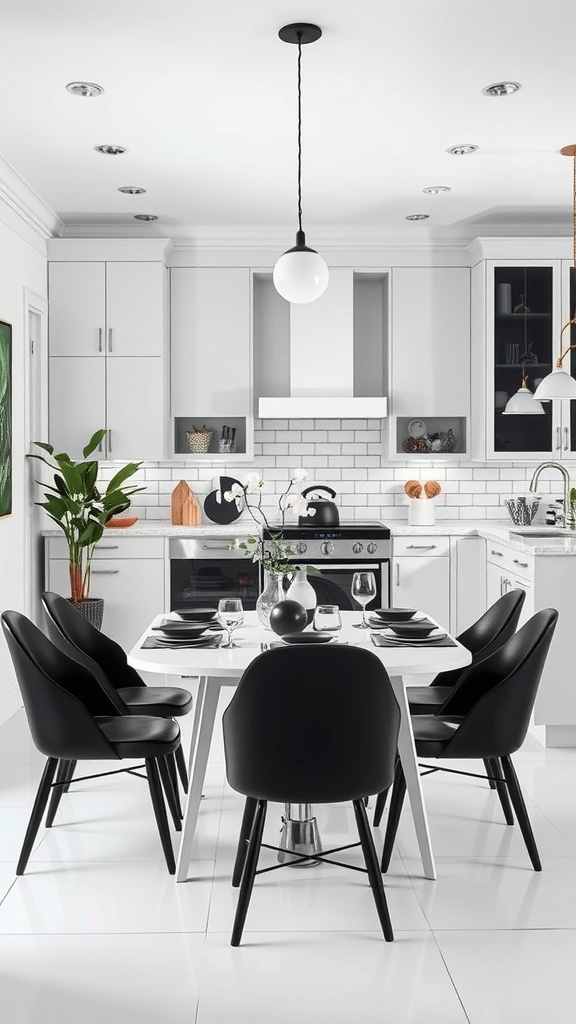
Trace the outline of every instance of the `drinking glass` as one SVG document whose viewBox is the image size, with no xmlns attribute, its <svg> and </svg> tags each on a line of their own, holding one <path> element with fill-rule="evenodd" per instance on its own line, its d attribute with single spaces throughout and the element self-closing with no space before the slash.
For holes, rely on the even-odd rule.
<svg viewBox="0 0 576 1024">
<path fill-rule="evenodd" d="M 314 613 L 313 628 L 316 631 L 331 632 L 336 633 L 341 629 L 342 624 L 339 607 L 336 605 L 318 605 Z"/>
<path fill-rule="evenodd" d="M 352 580 L 351 593 L 355 601 L 362 606 L 362 623 L 355 624 L 356 628 L 361 628 L 368 629 L 369 625 L 366 620 L 366 613 L 365 609 L 366 605 L 376 597 L 377 590 L 375 577 L 373 572 L 354 572 Z"/>
<path fill-rule="evenodd" d="M 234 648 L 240 646 L 232 642 L 232 632 L 244 621 L 244 615 L 242 603 L 240 599 L 226 599 L 219 600 L 217 617 L 219 622 L 227 630 L 227 642 L 221 646 L 224 648 Z"/>
</svg>

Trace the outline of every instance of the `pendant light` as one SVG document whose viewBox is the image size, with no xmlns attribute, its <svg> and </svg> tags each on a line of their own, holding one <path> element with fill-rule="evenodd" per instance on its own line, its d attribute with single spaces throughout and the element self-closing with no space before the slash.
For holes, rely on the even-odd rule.
<svg viewBox="0 0 576 1024">
<path fill-rule="evenodd" d="M 522 380 L 520 389 L 509 399 L 501 415 L 527 415 L 544 414 L 544 409 L 540 401 L 536 399 L 534 394 L 528 388 L 528 378 L 525 373 L 523 368 Z"/>
<path fill-rule="evenodd" d="M 307 303 L 317 300 L 325 291 L 329 280 L 329 271 L 324 259 L 314 250 L 306 245 L 304 232 L 302 228 L 301 179 L 302 152 L 301 137 L 301 65 L 302 45 L 314 42 L 323 34 L 318 26 L 305 23 L 295 23 L 283 27 L 278 34 L 281 41 L 298 45 L 298 172 L 297 176 L 298 194 L 298 229 L 296 235 L 296 245 L 283 254 L 276 262 L 273 273 L 273 280 L 275 288 L 287 301 L 297 303 Z"/>
<path fill-rule="evenodd" d="M 563 361 L 570 351 L 576 347 L 571 343 L 562 354 L 562 335 L 566 329 L 576 324 L 576 317 L 572 317 L 562 328 L 560 334 L 560 355 L 556 363 L 556 368 L 542 380 L 535 393 L 535 398 L 540 400 L 563 399 L 576 399 L 576 381 L 571 374 L 563 369 Z M 572 157 L 573 161 L 573 253 L 574 271 L 576 275 L 576 145 L 570 145 L 565 147 L 560 151 L 562 155 Z"/>
</svg>

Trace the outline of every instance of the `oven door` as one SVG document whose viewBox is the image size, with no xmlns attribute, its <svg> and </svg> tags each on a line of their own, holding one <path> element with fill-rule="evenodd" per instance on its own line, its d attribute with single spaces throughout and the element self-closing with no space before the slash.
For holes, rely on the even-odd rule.
<svg viewBox="0 0 576 1024">
<path fill-rule="evenodd" d="M 390 583 L 390 564 L 389 560 L 362 563 L 344 561 L 337 563 L 332 563 L 325 561 L 319 564 L 310 563 L 321 572 L 322 576 L 308 575 L 308 581 L 313 587 L 316 593 L 319 604 L 337 604 L 341 610 L 358 610 L 358 605 L 351 596 L 352 577 L 355 572 L 362 571 L 373 571 L 376 581 L 377 593 L 375 598 L 368 607 L 378 608 L 389 607 Z"/>
<path fill-rule="evenodd" d="M 235 550 L 230 550 L 231 538 L 218 539 L 204 538 L 196 540 L 170 538 L 170 610 L 181 608 L 217 607 L 221 598 L 241 598 L 244 610 L 254 610 L 259 592 L 258 565 Z"/>
</svg>

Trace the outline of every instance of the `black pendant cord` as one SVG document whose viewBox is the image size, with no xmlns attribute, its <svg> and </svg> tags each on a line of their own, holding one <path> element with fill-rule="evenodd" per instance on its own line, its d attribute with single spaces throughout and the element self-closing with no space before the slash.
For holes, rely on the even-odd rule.
<svg viewBox="0 0 576 1024">
<path fill-rule="evenodd" d="M 302 46 L 302 33 L 298 31 L 298 126 L 298 214 L 299 232 L 302 232 L 302 207 L 301 176 L 302 149 L 301 140 L 302 121 L 301 110 L 301 68 Z"/>
</svg>

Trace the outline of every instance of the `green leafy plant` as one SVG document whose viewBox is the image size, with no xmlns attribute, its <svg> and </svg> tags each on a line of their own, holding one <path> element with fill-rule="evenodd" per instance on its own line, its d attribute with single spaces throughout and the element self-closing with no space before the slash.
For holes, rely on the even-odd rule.
<svg viewBox="0 0 576 1024">
<path fill-rule="evenodd" d="M 55 454 L 54 446 L 43 442 L 32 442 L 34 446 L 44 451 L 46 455 L 31 453 L 27 456 L 45 463 L 53 472 L 53 484 L 35 481 L 48 490 L 44 495 L 45 500 L 37 503 L 62 530 L 68 543 L 71 598 L 74 603 L 87 600 L 89 595 L 91 563 L 96 543 L 101 539 L 105 525 L 113 516 L 126 510 L 130 505 L 132 495 L 146 488 L 136 486 L 122 487 L 125 481 L 139 469 L 140 462 L 125 463 L 107 484 L 106 489 L 102 491 L 97 486 L 99 463 L 95 460 L 88 460 L 88 456 L 94 452 L 106 434 L 104 428 L 95 433 L 83 450 L 83 461 L 75 461 L 65 452 Z"/>
</svg>

